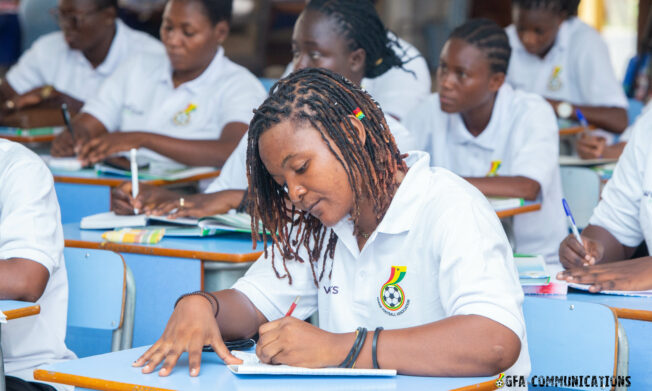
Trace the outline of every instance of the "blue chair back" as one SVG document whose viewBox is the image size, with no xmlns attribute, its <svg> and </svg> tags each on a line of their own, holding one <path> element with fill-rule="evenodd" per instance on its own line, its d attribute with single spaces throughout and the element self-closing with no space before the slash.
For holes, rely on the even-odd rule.
<svg viewBox="0 0 652 391">
<path fill-rule="evenodd" d="M 618 355 L 618 324 L 616 315 L 610 308 L 600 304 L 526 296 L 523 306 L 532 369 L 531 381 L 537 382 L 532 376 L 542 377 L 549 376 L 571 376 L 590 375 L 615 376 L 622 373 L 617 371 Z M 588 389 L 597 390 L 609 389 L 612 387 L 596 387 Z"/>
<path fill-rule="evenodd" d="M 135 286 L 131 272 L 120 254 L 111 251 L 70 248 L 65 248 L 64 252 L 69 286 L 68 321 L 66 340 L 68 347 L 81 357 L 130 348 L 133 335 L 133 323 L 135 307 Z"/>
</svg>

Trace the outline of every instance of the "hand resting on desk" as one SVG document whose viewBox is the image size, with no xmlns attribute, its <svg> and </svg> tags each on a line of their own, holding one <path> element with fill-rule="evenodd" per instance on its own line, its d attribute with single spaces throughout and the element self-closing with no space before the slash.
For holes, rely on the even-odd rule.
<svg viewBox="0 0 652 391">
<path fill-rule="evenodd" d="M 652 257 L 644 257 L 625 261 L 615 262 L 586 267 L 574 268 L 561 272 L 557 275 L 557 279 L 564 280 L 570 282 L 590 285 L 589 292 L 598 292 L 604 290 L 616 290 L 635 291 L 648 290 L 652 289 Z"/>
</svg>

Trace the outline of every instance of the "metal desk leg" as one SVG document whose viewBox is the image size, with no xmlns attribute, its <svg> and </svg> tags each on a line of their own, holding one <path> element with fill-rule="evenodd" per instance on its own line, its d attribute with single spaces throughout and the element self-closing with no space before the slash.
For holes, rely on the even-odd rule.
<svg viewBox="0 0 652 391">
<path fill-rule="evenodd" d="M 629 353 L 629 348 L 627 336 L 623 327 L 619 321 L 618 323 L 618 340 L 617 363 L 617 375 L 620 376 L 625 377 L 628 375 Z M 622 386 L 618 387 L 615 387 L 615 391 L 626 391 L 628 387 Z"/>
</svg>

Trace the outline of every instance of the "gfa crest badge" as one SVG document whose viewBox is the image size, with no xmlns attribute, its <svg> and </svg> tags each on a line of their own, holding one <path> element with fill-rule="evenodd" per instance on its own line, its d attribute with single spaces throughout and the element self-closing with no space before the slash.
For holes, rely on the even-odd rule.
<svg viewBox="0 0 652 391">
<path fill-rule="evenodd" d="M 197 107 L 194 103 L 190 103 L 186 108 L 187 109 L 182 110 L 175 114 L 173 118 L 173 123 L 180 126 L 188 124 L 190 120 L 190 114 L 195 111 Z"/>
<path fill-rule="evenodd" d="M 409 307 L 410 300 L 405 298 L 405 293 L 400 285 L 398 285 L 404 278 L 406 274 L 406 266 L 392 266 L 389 279 L 381 286 L 378 302 L 380 308 L 387 314 L 391 316 L 401 315 Z"/>
<path fill-rule="evenodd" d="M 548 83 L 548 89 L 552 91 L 556 91 L 560 89 L 562 86 L 561 77 L 560 75 L 562 70 L 561 66 L 555 66 Z"/>
</svg>

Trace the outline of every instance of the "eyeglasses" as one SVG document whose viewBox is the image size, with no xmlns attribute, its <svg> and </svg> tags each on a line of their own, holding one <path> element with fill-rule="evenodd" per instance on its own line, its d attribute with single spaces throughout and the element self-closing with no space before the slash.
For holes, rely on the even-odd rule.
<svg viewBox="0 0 652 391">
<path fill-rule="evenodd" d="M 50 9 L 50 13 L 55 20 L 59 25 L 67 24 L 74 28 L 77 28 L 83 25 L 87 20 L 89 16 L 95 13 L 102 11 L 105 8 L 98 8 L 93 10 L 82 12 L 63 12 L 57 8 Z"/>
</svg>

